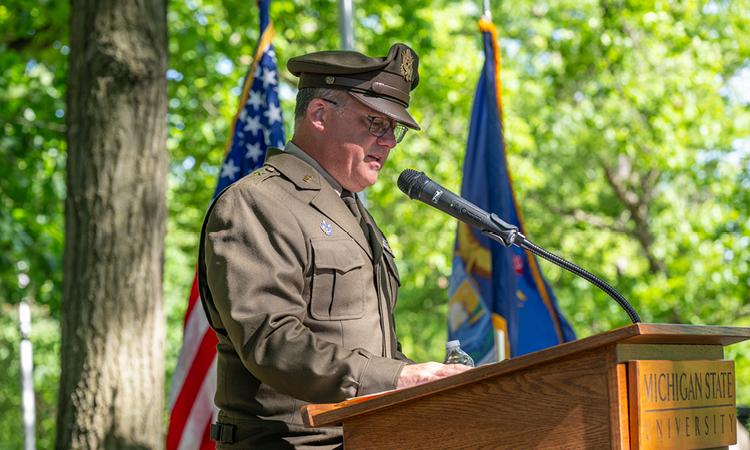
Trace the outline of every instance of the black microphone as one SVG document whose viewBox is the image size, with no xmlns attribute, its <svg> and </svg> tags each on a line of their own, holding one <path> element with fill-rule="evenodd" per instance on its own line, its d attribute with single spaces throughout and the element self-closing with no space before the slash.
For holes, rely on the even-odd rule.
<svg viewBox="0 0 750 450">
<path fill-rule="evenodd" d="M 507 223 L 494 214 L 488 213 L 467 200 L 446 189 L 432 180 L 423 173 L 410 169 L 406 169 L 400 175 L 397 182 L 399 189 L 413 199 L 417 199 L 477 228 L 483 232 L 498 237 L 503 245 L 509 246 L 525 239 L 516 226 Z"/>
<path fill-rule="evenodd" d="M 433 181 L 423 173 L 410 169 L 405 169 L 400 175 L 397 182 L 399 189 L 412 199 L 417 199 L 481 230 L 485 235 L 507 247 L 514 245 L 529 251 L 585 279 L 601 289 L 613 298 L 625 311 L 633 323 L 639 323 L 641 319 L 637 313 L 623 296 L 612 287 L 605 282 L 586 270 L 534 244 L 521 234 L 516 226 L 507 223 L 494 213 L 490 214 L 467 200 L 451 192 Z"/>
</svg>

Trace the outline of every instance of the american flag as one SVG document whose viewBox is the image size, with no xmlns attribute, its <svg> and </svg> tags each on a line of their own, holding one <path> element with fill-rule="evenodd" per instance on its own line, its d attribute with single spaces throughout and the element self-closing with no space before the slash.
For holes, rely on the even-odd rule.
<svg viewBox="0 0 750 450">
<path fill-rule="evenodd" d="M 215 447 L 209 438 L 210 425 L 216 418 L 218 411 L 213 402 L 216 386 L 216 349 L 217 339 L 206 318 L 200 303 L 197 276 L 195 276 L 189 297 L 187 310 L 185 315 L 183 344 L 173 378 L 170 399 L 170 419 L 166 444 L 167 450 L 207 449 Z M 273 30 L 269 20 L 268 9 L 269 0 L 259 0 L 261 31 L 253 62 L 245 78 L 240 106 L 233 122 L 232 132 L 213 198 L 229 185 L 262 165 L 268 146 L 283 147 L 285 138 L 281 109 L 278 94 L 278 77 L 277 62 L 272 44 Z"/>
</svg>

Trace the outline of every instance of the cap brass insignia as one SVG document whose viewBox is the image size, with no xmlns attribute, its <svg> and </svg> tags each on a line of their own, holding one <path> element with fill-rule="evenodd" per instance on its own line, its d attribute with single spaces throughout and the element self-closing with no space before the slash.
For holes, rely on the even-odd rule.
<svg viewBox="0 0 750 450">
<path fill-rule="evenodd" d="M 412 78 L 413 64 L 414 58 L 410 51 L 406 49 L 402 49 L 402 61 L 400 67 L 401 74 L 407 82 L 411 82 Z"/>
<path fill-rule="evenodd" d="M 326 78 L 325 76 L 325 82 L 330 85 L 334 83 L 335 81 L 335 77 L 331 76 L 327 76 Z"/>
<path fill-rule="evenodd" d="M 311 175 L 307 174 L 303 177 L 303 182 L 307 182 L 306 183 L 311 181 L 313 177 Z"/>
</svg>

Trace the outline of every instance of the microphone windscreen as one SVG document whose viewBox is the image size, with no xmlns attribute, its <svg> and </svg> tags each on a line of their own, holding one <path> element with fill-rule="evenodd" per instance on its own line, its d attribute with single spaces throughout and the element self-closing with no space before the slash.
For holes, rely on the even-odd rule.
<svg viewBox="0 0 750 450">
<path fill-rule="evenodd" d="M 420 178 L 425 177 L 424 173 L 410 169 L 405 169 L 400 175 L 397 181 L 398 188 L 411 198 L 415 198 L 416 195 L 412 195 L 413 188 L 418 184 Z"/>
</svg>

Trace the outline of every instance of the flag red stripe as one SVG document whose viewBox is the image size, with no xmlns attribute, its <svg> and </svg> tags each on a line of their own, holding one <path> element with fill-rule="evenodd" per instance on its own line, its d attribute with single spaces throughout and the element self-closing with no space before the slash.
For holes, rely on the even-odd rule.
<svg viewBox="0 0 750 450">
<path fill-rule="evenodd" d="M 212 421 L 213 420 L 209 419 L 202 437 L 201 443 L 200 450 L 215 450 L 215 444 L 211 441 L 210 436 L 210 426 Z"/>
<path fill-rule="evenodd" d="M 167 450 L 175 450 L 179 445 L 184 427 L 207 372 L 211 366 L 216 354 L 216 345 L 218 341 L 213 330 L 209 329 L 205 334 L 202 340 L 198 351 L 185 380 L 183 383 L 171 413 L 171 418 L 167 435 Z"/>
<path fill-rule="evenodd" d="M 188 319 L 192 311 L 196 304 L 199 297 L 199 289 L 197 269 L 196 267 L 196 271 L 188 300 L 188 304 L 186 312 L 184 318 L 183 329 L 187 324 Z"/>
<path fill-rule="evenodd" d="M 168 450 L 193 450 L 215 448 L 209 438 L 211 422 L 216 410 L 213 401 L 213 395 L 216 388 L 216 348 L 217 340 L 214 332 L 210 329 L 202 307 L 198 304 L 200 296 L 196 267 L 196 272 L 188 299 L 183 326 L 184 334 L 183 345 L 173 379 L 171 398 L 171 414 L 166 446 Z M 260 62 L 272 46 L 273 29 L 268 16 L 268 1 L 258 2 L 261 9 L 261 26 L 265 25 L 254 53 L 253 63 L 247 73 L 243 85 L 243 91 L 232 126 L 224 158 L 226 164 L 243 157 L 238 154 L 244 152 L 245 145 L 234 146 L 233 142 L 237 132 L 245 119 L 242 114 L 246 109 L 247 100 L 250 92 L 270 92 L 271 96 L 267 97 L 266 107 L 271 104 L 271 98 L 276 108 L 279 108 L 277 87 L 257 84 L 254 76 L 262 64 L 265 70 L 277 76 L 278 69 L 272 55 L 269 64 Z M 277 138 L 277 145 L 283 146 L 284 136 L 283 121 L 277 125 L 270 123 L 267 127 L 268 137 L 273 132 Z M 215 195 L 229 183 L 236 179 L 234 175 L 219 177 Z M 242 165 L 243 170 L 251 171 L 253 167 Z M 259 141 L 256 137 L 252 137 L 251 142 Z M 262 159 L 254 162 L 262 164 Z"/>
</svg>

